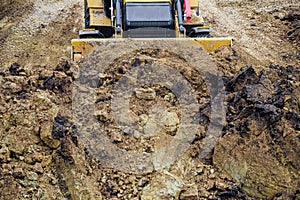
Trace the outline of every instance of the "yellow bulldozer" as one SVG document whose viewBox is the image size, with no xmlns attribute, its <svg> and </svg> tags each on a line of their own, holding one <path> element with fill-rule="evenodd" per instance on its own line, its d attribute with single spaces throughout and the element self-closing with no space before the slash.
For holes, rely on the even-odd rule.
<svg viewBox="0 0 300 200">
<path fill-rule="evenodd" d="M 202 46 L 202 48 L 209 52 L 214 50 L 222 46 L 232 46 L 232 37 L 211 37 L 212 29 L 204 24 L 203 19 L 200 14 L 200 0 L 84 0 L 84 11 L 85 29 L 79 31 L 79 39 L 72 39 L 72 60 L 79 60 L 83 57 L 87 56 L 91 51 L 101 45 L 102 42 L 114 42 L 128 38 L 135 40 L 150 40 L 159 42 L 159 40 L 177 40 L 186 43 L 195 43 Z"/>
</svg>

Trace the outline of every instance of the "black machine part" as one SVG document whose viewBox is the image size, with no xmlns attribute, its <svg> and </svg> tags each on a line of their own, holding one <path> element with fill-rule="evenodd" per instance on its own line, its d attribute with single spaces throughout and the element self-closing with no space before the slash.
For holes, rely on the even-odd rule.
<svg viewBox="0 0 300 200">
<path fill-rule="evenodd" d="M 150 27 L 158 27 L 173 28 L 173 25 L 172 8 L 169 2 L 137 2 L 139 3 L 133 2 L 129 2 L 125 4 L 124 15 L 125 27 L 125 31 L 126 30 L 133 28 Z"/>
<path fill-rule="evenodd" d="M 117 33 L 121 33 L 122 27 L 122 7 L 121 9 L 122 4 L 122 0 L 115 0 L 116 14 L 116 31 Z"/>
<path fill-rule="evenodd" d="M 190 28 L 192 29 L 188 31 L 188 37 L 206 37 L 208 38 L 212 36 L 209 34 L 213 32 L 213 29 L 212 28 L 208 28 L 194 27 L 195 28 Z"/>
<path fill-rule="evenodd" d="M 184 31 L 183 22 L 183 15 L 182 2 L 181 0 L 177 0 L 175 1 L 176 5 L 177 13 L 178 17 L 179 31 L 181 33 L 185 32 Z"/>
<path fill-rule="evenodd" d="M 84 38 L 104 38 L 104 35 L 98 30 L 80 30 L 79 33 L 79 38 L 83 39 Z"/>
</svg>

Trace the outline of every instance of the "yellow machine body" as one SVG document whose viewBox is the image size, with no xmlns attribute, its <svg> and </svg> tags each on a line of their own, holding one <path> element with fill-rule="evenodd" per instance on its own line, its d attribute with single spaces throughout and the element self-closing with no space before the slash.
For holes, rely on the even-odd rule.
<svg viewBox="0 0 300 200">
<path fill-rule="evenodd" d="M 113 42 L 117 40 L 126 40 L 130 38 L 134 40 L 158 40 L 163 38 L 167 40 L 181 40 L 198 44 L 205 50 L 209 52 L 214 50 L 222 46 L 232 46 L 232 37 L 210 37 L 211 28 L 205 25 L 203 19 L 200 14 L 199 3 L 200 0 L 84 0 L 85 21 L 85 29 L 80 31 L 79 36 L 81 38 L 72 40 L 72 59 L 77 60 L 88 55 L 90 51 L 100 46 L 102 42 Z M 137 8 L 138 10 L 133 10 Z"/>
</svg>

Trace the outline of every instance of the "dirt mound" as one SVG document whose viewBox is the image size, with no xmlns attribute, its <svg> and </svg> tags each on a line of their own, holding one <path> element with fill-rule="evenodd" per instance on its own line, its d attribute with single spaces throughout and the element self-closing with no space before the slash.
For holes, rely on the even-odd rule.
<svg viewBox="0 0 300 200">
<path fill-rule="evenodd" d="M 226 86 L 228 106 L 227 120 L 228 124 L 224 129 L 224 135 L 215 149 L 214 154 L 214 164 L 242 183 L 244 191 L 258 197 L 264 198 L 282 194 L 285 195 L 295 192 L 299 187 L 300 182 L 299 177 L 299 147 L 300 143 L 299 136 L 300 120 L 299 105 L 299 68 L 275 66 L 271 65 L 268 69 L 263 70 L 256 73 L 252 67 L 245 68 L 233 77 L 228 79 Z"/>
<path fill-rule="evenodd" d="M 80 68 L 63 60 L 58 66 L 37 66 L 35 71 L 29 71 L 15 63 L 6 70 L 1 72 L 1 119 L 0 128 L 5 131 L 1 135 L 1 199 L 17 198 L 22 199 L 43 198 L 50 199 L 54 197 L 62 199 L 67 198 L 93 198 L 146 199 L 157 195 L 161 198 L 197 199 L 206 198 L 251 198 L 247 195 L 256 197 L 297 198 L 297 189 L 299 185 L 299 159 L 299 89 L 299 69 L 294 67 L 271 66 L 267 69 L 257 72 L 251 67 L 246 68 L 231 76 L 224 76 L 227 107 L 226 125 L 223 129 L 221 138 L 214 150 L 212 166 L 210 154 L 204 159 L 199 159 L 199 153 L 211 116 L 211 104 L 206 83 L 198 72 L 191 68 L 185 60 L 168 51 L 146 49 L 119 57 L 93 83 L 92 78 L 84 84 L 94 88 L 97 94 L 95 100 L 98 112 L 93 113 L 105 135 L 113 144 L 127 151 L 135 151 L 152 155 L 162 143 L 151 131 L 161 124 L 157 117 L 166 109 L 163 115 L 167 117 L 168 129 L 158 131 L 164 142 L 174 137 L 182 116 L 179 105 L 179 98 L 170 90 L 155 84 L 149 84 L 134 91 L 133 95 L 129 100 L 130 108 L 136 116 L 140 116 L 138 120 L 141 130 L 139 134 L 126 129 L 121 129 L 114 123 L 110 107 L 111 96 L 118 82 L 133 69 L 139 67 L 149 67 L 149 64 L 172 66 L 192 84 L 202 114 L 198 118 L 203 134 L 194 135 L 187 152 L 183 154 L 166 170 L 157 170 L 142 174 L 119 171 L 109 166 L 86 148 L 85 140 L 79 134 L 79 126 L 72 116 L 72 89 L 75 80 L 84 81 L 78 73 Z M 164 107 L 152 107 L 158 103 Z M 10 193 L 13 187 L 16 193 Z"/>
</svg>

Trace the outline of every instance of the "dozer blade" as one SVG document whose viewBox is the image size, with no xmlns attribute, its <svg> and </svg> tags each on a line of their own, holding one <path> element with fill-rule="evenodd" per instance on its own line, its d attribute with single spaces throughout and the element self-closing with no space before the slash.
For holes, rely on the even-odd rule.
<svg viewBox="0 0 300 200">
<path fill-rule="evenodd" d="M 72 42 L 72 60 L 75 61 L 81 60 L 82 58 L 87 56 L 91 51 L 97 48 L 102 46 L 103 44 L 123 42 L 127 39 L 129 43 L 131 40 L 148 41 L 154 41 L 159 43 L 161 41 L 169 41 L 167 40 L 173 41 L 177 41 L 185 43 L 185 44 L 198 45 L 208 52 L 211 52 L 217 49 L 222 46 L 231 46 L 232 44 L 232 38 L 230 37 L 217 37 L 215 38 L 166 38 L 162 39 L 158 38 L 150 38 L 144 39 L 146 38 L 130 38 L 132 39 L 124 38 L 102 39 L 73 39 Z"/>
</svg>

